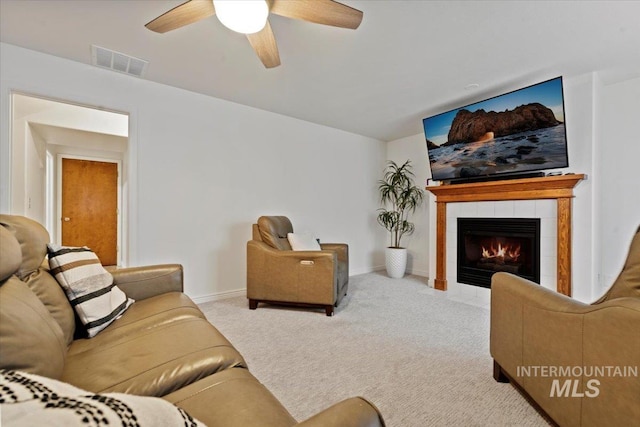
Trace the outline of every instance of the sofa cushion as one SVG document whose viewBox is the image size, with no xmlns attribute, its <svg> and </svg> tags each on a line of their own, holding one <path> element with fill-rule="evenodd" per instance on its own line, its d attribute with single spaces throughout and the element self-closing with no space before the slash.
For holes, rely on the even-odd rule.
<svg viewBox="0 0 640 427">
<path fill-rule="evenodd" d="M 0 225 L 0 282 L 1 282 L 9 278 L 19 270 L 22 259 L 20 245 L 13 234 L 4 227 Z"/>
<path fill-rule="evenodd" d="M 105 267 L 112 275 L 117 286 L 131 298 L 138 301 L 164 293 L 173 292 L 183 292 L 183 269 L 181 264 L 162 264 L 158 265 L 121 268 Z"/>
<path fill-rule="evenodd" d="M 116 393 L 97 395 L 55 380 L 22 372 L 0 370 L 0 385 L 4 399 L 0 406 L 3 420 L 14 426 L 55 426 L 66 427 L 96 425 L 148 426 L 152 427 L 164 425 L 169 426 L 205 426 L 183 410 L 161 399 L 128 395 Z"/>
<path fill-rule="evenodd" d="M 21 279 L 39 268 L 45 258 L 47 250 L 46 245 L 49 241 L 49 235 L 46 229 L 39 223 L 26 217 L 0 214 L 0 224 L 14 235 L 20 245 L 22 258 L 21 264 L 17 274 Z"/>
<path fill-rule="evenodd" d="M 96 393 L 113 392 L 121 392 L 149 396 L 161 397 L 201 378 L 227 368 L 238 366 L 246 366 L 244 359 L 224 336 L 206 320 L 196 317 L 189 317 L 177 321 L 131 334 L 125 338 L 103 343 L 80 352 L 75 352 L 76 341 L 71 345 L 62 376 L 62 380 Z"/>
<path fill-rule="evenodd" d="M 24 273 L 20 278 L 26 282 L 31 289 L 44 304 L 63 331 L 67 345 L 72 341 L 75 327 L 74 313 L 58 283 L 50 276 L 46 270 L 40 267 L 28 273 Z M 0 247 L 1 251 L 0 262 L 0 280 L 4 280 L 13 274 L 18 272 L 23 261 L 21 246 L 16 237 L 7 227 L 11 227 L 14 232 L 21 236 L 27 234 L 29 227 L 34 227 L 36 235 L 42 237 L 42 227 L 38 224 L 25 218 L 4 215 L 0 215 L 6 225 L 0 226 Z M 35 252 L 35 248 L 25 242 L 24 245 L 28 251 Z M 45 259 L 43 254 L 41 262 Z"/>
<path fill-rule="evenodd" d="M 88 336 L 92 337 L 105 328 L 126 310 L 133 302 L 114 284 L 112 275 L 103 268 L 97 256 L 88 247 L 65 247 L 57 245 L 49 244 L 49 262 L 52 274 L 63 288 L 70 302 L 87 330 Z"/>
<path fill-rule="evenodd" d="M 184 409 L 193 416 L 202 421 L 209 427 L 243 427 L 247 426 L 278 427 L 293 426 L 297 424 L 295 420 L 276 398 L 246 369 L 235 368 L 222 371 L 202 379 L 162 398 Z"/>
<path fill-rule="evenodd" d="M 49 272 L 43 268 L 40 268 L 35 271 L 23 279 L 29 287 L 42 302 L 61 328 L 67 345 L 70 345 L 73 339 L 76 326 L 74 312 L 63 290 L 55 279 L 51 276 Z"/>
<path fill-rule="evenodd" d="M 43 304 L 27 285 L 14 276 L 3 283 L 0 288 L 0 368 L 26 371 L 52 378 L 61 378 L 66 355 L 67 345 L 60 327 Z"/>
<path fill-rule="evenodd" d="M 200 310 L 186 295 L 180 292 L 171 292 L 136 302 L 120 317 L 114 321 L 111 325 L 95 337 L 91 339 L 77 339 L 70 348 L 68 354 L 72 355 L 93 349 L 98 349 L 104 346 L 116 344 L 122 340 L 129 340 L 133 334 L 141 333 L 151 329 L 165 326 L 171 323 L 191 318 L 206 318 Z"/>
</svg>

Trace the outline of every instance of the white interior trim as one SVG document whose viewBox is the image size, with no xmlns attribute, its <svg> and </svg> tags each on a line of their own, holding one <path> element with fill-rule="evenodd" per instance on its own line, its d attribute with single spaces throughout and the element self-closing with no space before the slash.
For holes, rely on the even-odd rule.
<svg viewBox="0 0 640 427">
<path fill-rule="evenodd" d="M 8 85 L 4 99 L 0 104 L 0 116 L 8 118 L 8 126 L 0 128 L 0 169 L 2 177 L 0 188 L 0 212 L 13 212 L 11 202 L 12 196 L 13 120 L 13 95 L 15 94 L 43 99 L 55 102 L 120 114 L 128 116 L 128 137 L 127 150 L 124 154 L 123 163 L 127 179 L 120 187 L 122 191 L 122 198 L 125 202 L 120 212 L 123 219 L 122 224 L 122 240 L 120 262 L 122 267 L 135 264 L 137 257 L 137 215 L 138 209 L 137 198 L 138 178 L 137 173 L 138 121 L 138 113 L 135 104 L 126 101 L 122 103 L 118 101 L 106 105 L 101 97 L 79 92 L 69 93 L 50 85 L 45 85 L 38 81 L 28 82 L 9 81 L 2 83 Z"/>
</svg>

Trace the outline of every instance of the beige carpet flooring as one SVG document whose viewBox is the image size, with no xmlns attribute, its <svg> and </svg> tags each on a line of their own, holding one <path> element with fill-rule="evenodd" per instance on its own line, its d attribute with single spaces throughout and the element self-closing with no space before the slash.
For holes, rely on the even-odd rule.
<svg viewBox="0 0 640 427">
<path fill-rule="evenodd" d="M 492 360 L 489 354 L 489 310 L 450 300 L 445 293 L 429 289 L 420 277 L 410 276 L 400 279 L 390 279 L 380 272 L 351 277 L 348 296 L 343 300 L 334 317 L 326 317 L 323 310 L 285 308 L 260 304 L 256 311 L 249 310 L 247 300 L 241 297 L 200 304 L 208 319 L 228 338 L 247 360 L 251 372 L 277 397 L 296 419 L 302 420 L 347 397 L 359 395 L 371 400 L 381 411 L 389 427 L 460 426 L 544 426 L 548 425 L 512 386 L 495 382 L 492 377 Z"/>
</svg>

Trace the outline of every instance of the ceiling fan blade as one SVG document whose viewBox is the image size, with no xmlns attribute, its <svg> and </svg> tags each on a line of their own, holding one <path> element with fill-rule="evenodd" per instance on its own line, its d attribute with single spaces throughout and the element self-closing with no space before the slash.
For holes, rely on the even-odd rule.
<svg viewBox="0 0 640 427">
<path fill-rule="evenodd" d="M 212 0 L 190 0 L 172 9 L 151 21 L 144 26 L 151 30 L 160 33 L 164 33 L 201 20 L 215 14 L 215 11 Z"/>
<path fill-rule="evenodd" d="M 273 0 L 270 12 L 279 15 L 290 18 L 299 19 L 310 22 L 339 27 L 353 29 L 357 29 L 363 19 L 363 12 L 332 0 Z"/>
<path fill-rule="evenodd" d="M 265 27 L 259 32 L 252 34 L 247 34 L 247 37 L 252 47 L 266 68 L 272 68 L 280 65 L 280 59 L 276 42 L 274 35 L 269 22 L 267 20 Z"/>
</svg>

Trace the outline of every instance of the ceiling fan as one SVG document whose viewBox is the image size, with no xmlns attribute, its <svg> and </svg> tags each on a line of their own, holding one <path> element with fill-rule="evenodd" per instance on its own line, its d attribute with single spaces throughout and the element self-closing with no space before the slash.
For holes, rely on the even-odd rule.
<svg viewBox="0 0 640 427">
<path fill-rule="evenodd" d="M 148 29 L 160 33 L 164 33 L 190 24 L 214 15 L 228 28 L 246 35 L 252 47 L 266 68 L 272 68 L 280 65 L 279 53 L 273 32 L 267 17 L 271 13 L 282 16 L 332 26 L 353 29 L 357 29 L 363 19 L 363 12 L 332 0 L 189 0 L 154 19 L 145 25 Z"/>
</svg>

